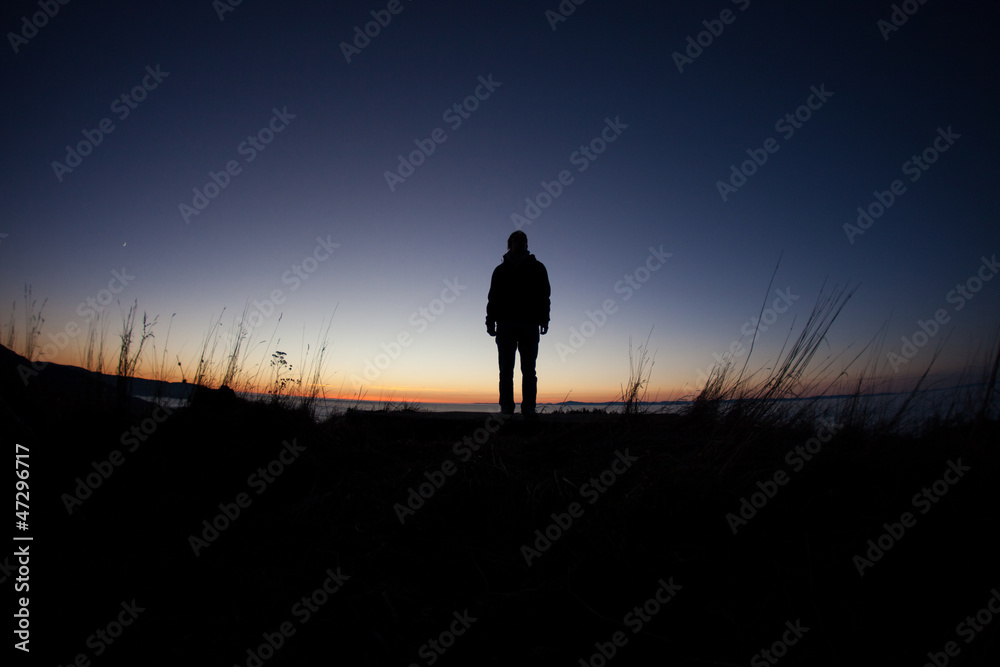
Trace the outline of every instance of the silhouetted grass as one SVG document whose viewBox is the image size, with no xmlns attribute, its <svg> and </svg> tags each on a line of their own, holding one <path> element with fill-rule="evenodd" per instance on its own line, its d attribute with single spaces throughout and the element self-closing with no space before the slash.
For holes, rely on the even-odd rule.
<svg viewBox="0 0 1000 667">
<path fill-rule="evenodd" d="M 86 337 L 81 355 L 83 368 L 99 373 L 104 373 L 106 368 L 105 352 L 110 322 L 103 312 L 98 312 L 89 320 Z"/>
<path fill-rule="evenodd" d="M 649 339 L 652 333 L 651 329 L 646 341 L 633 351 L 631 337 L 629 341 L 629 378 L 622 387 L 618 400 L 622 407 L 622 413 L 627 416 L 646 412 L 650 409 L 646 401 L 646 396 L 655 355 L 650 356 L 648 349 Z"/>
<path fill-rule="evenodd" d="M 24 327 L 25 331 L 21 348 L 21 353 L 25 358 L 34 360 L 44 319 L 42 313 L 47 302 L 47 298 L 39 305 L 32 295 L 32 287 L 26 284 L 24 288 Z M 16 344 L 16 301 L 13 302 L 6 334 L 2 337 L 5 342 L 5 346 L 13 350 Z"/>
</svg>

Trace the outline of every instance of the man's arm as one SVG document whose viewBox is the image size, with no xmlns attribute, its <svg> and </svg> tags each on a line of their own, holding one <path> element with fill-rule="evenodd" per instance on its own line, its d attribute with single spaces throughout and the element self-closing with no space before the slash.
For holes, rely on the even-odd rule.
<svg viewBox="0 0 1000 667">
<path fill-rule="evenodd" d="M 539 312 L 539 320 L 540 334 L 544 335 L 548 331 L 548 327 L 550 314 L 550 301 L 551 289 L 546 270 L 543 264 L 539 263 L 540 271 Z"/>
<path fill-rule="evenodd" d="M 490 288 L 488 294 L 486 321 L 487 333 L 491 336 L 496 336 L 496 316 L 495 318 L 496 299 L 498 295 L 497 288 L 497 276 L 498 268 L 492 273 Z"/>
</svg>

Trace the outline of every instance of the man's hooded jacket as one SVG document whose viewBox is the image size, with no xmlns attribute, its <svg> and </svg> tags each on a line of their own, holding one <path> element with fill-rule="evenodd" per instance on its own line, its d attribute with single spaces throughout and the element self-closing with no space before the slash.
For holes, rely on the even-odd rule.
<svg viewBox="0 0 1000 667">
<path fill-rule="evenodd" d="M 517 255 L 510 251 L 503 255 L 503 262 L 495 268 L 492 277 L 488 298 L 486 322 L 508 321 L 547 326 L 549 321 L 550 297 L 550 287 L 545 267 L 533 254 L 527 253 Z"/>
</svg>

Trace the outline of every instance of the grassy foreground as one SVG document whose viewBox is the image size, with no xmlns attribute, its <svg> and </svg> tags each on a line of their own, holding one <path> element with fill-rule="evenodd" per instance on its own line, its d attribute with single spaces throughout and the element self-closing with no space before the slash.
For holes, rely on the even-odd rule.
<svg viewBox="0 0 1000 667">
<path fill-rule="evenodd" d="M 353 411 L 316 424 L 305 410 L 243 401 L 225 391 L 200 389 L 187 407 L 169 412 L 139 402 L 125 408 L 82 380 L 69 388 L 40 374 L 25 385 L 17 374 L 18 356 L 3 349 L 0 377 L 5 446 L 28 445 L 31 453 L 31 599 L 33 660 L 69 666 L 81 655 L 92 664 L 307 665 L 765 665 L 924 665 L 936 653 L 959 665 L 994 665 L 1000 616 L 976 630 L 963 622 L 986 607 L 1000 581 L 994 539 L 997 529 L 998 423 L 987 419 L 931 424 L 911 435 L 876 434 L 862 426 L 727 416 L 710 403 L 686 415 L 555 414 L 530 422 L 482 414 L 366 413 Z M 957 658 L 942 652 L 953 641 Z"/>
</svg>

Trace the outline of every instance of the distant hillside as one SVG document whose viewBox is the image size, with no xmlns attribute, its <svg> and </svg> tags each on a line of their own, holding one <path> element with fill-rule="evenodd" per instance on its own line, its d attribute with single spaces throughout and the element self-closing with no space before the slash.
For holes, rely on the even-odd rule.
<svg viewBox="0 0 1000 667">
<path fill-rule="evenodd" d="M 80 396 L 96 392 L 95 398 L 113 399 L 117 390 L 118 376 L 90 371 L 79 367 L 48 362 L 35 364 L 0 344 L 0 385 L 6 390 L 36 386 L 41 389 Z M 185 382 L 166 382 L 132 377 L 129 381 L 130 394 L 134 396 L 153 396 L 178 399 L 189 399 L 195 386 Z"/>
</svg>

